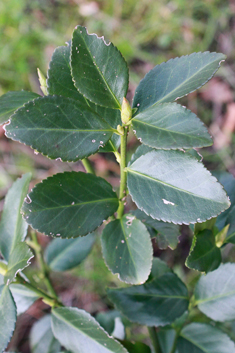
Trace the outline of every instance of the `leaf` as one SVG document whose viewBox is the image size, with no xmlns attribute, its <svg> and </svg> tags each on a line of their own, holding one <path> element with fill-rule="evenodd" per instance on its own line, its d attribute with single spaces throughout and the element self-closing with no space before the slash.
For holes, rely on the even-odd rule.
<svg viewBox="0 0 235 353">
<path fill-rule="evenodd" d="M 215 270 L 220 264 L 222 260 L 221 256 L 221 252 L 219 248 L 215 245 L 215 238 L 212 231 L 206 229 L 194 235 L 192 246 L 189 255 L 186 260 L 186 266 L 192 269 L 207 273 L 207 272 Z"/>
<path fill-rule="evenodd" d="M 96 320 L 104 329 L 109 335 L 112 335 L 113 330 L 114 332 L 115 324 L 115 320 L 116 318 L 120 318 L 121 314 L 116 310 L 112 310 L 105 312 L 101 312 L 96 315 Z"/>
<path fill-rule="evenodd" d="M 180 233 L 179 226 L 172 223 L 167 223 L 154 219 L 146 214 L 146 213 L 138 209 L 132 212 L 136 217 L 142 221 L 145 225 L 154 229 L 157 231 L 157 235 L 156 240 L 159 248 L 162 249 L 166 249 L 168 246 L 173 250 L 177 247 L 179 240 Z"/>
<path fill-rule="evenodd" d="M 17 310 L 17 314 L 18 316 L 23 313 L 38 299 L 39 299 L 39 296 L 32 291 L 27 288 L 23 285 L 19 284 L 11 284 L 10 287 L 11 292 L 14 298 L 14 300 L 16 304 Z"/>
<path fill-rule="evenodd" d="M 211 138 L 206 128 L 197 116 L 189 110 L 176 103 L 164 103 L 159 105 L 150 107 L 137 115 L 131 120 L 134 131 L 140 141 L 145 144 L 154 148 L 167 149 L 187 148 L 209 146 L 213 143 Z"/>
<path fill-rule="evenodd" d="M 117 109 L 121 109 L 121 106 L 123 99 L 126 95 L 128 87 L 128 70 L 126 62 L 116 47 L 111 43 L 107 44 L 104 40 L 104 37 L 100 38 L 95 34 L 89 35 L 85 27 L 77 26 L 73 33 L 71 59 L 72 75 L 76 86 L 80 93 L 94 103 L 107 107 Z"/>
<path fill-rule="evenodd" d="M 1 285 L 0 288 L 0 328 L 1 326 L 0 335 L 0 352 L 3 352 L 7 346 L 12 336 L 13 332 L 15 328 L 16 318 L 16 307 L 11 293 L 8 286 Z"/>
<path fill-rule="evenodd" d="M 223 229 L 226 224 L 227 219 L 230 212 L 230 211 L 235 204 L 235 191 L 234 193 L 235 187 L 235 179 L 232 174 L 223 171 L 223 172 L 214 171 L 213 174 L 224 187 L 229 197 L 231 202 L 231 206 L 224 212 L 218 216 L 216 221 L 216 225 L 220 232 Z"/>
<path fill-rule="evenodd" d="M 173 329 L 167 329 L 163 328 L 165 329 L 160 329 L 157 333 L 157 334 L 159 341 L 160 346 L 162 351 L 162 353 L 171 353 L 176 334 L 176 331 Z"/>
<path fill-rule="evenodd" d="M 211 176 L 210 172 L 206 170 L 202 164 L 189 154 L 179 151 L 173 151 L 155 150 L 140 157 L 132 164 L 126 168 L 127 174 L 127 183 L 130 194 L 137 207 L 155 219 L 178 224 L 187 224 L 191 223 L 202 222 L 217 215 L 225 209 L 229 207 L 229 201 L 221 185 L 217 183 L 215 178 Z"/>
<path fill-rule="evenodd" d="M 93 175 L 80 172 L 64 172 L 52 176 L 43 181 L 35 186 L 30 193 L 27 200 L 23 203 L 22 211 L 26 220 L 32 227 L 40 232 L 53 236 L 58 236 L 62 238 L 70 238 L 88 234 L 98 227 L 105 219 L 114 214 L 118 207 L 119 203 L 116 193 L 112 191 L 112 186 L 102 178 Z"/>
<path fill-rule="evenodd" d="M 60 350 L 60 344 L 55 338 L 52 331 L 51 326 L 51 315 L 45 315 L 45 316 L 35 323 L 32 328 L 30 335 L 30 347 L 33 353 L 58 353 Z"/>
<path fill-rule="evenodd" d="M 129 353 L 151 353 L 151 351 L 150 347 L 143 343 L 139 342 L 136 342 L 134 343 L 126 340 L 121 342 L 125 348 L 127 348 Z"/>
<path fill-rule="evenodd" d="M 6 196 L 0 224 L 0 251 L 7 262 L 8 261 L 11 253 L 14 249 L 17 243 L 24 241 L 25 237 L 26 237 L 28 225 L 23 219 L 20 210 L 28 190 L 29 184 L 31 178 L 31 174 L 27 173 L 22 176 L 22 178 L 16 180 L 11 187 L 8 192 Z"/>
<path fill-rule="evenodd" d="M 75 161 L 88 156 L 98 151 L 99 147 L 107 143 L 113 133 L 113 129 L 97 114 L 86 105 L 82 105 L 81 103 L 69 98 L 60 96 L 46 96 L 27 103 L 24 107 L 20 109 L 13 115 L 9 124 L 5 126 L 6 136 L 14 140 L 19 141 L 28 145 L 52 159 L 60 158 L 64 161 Z"/>
<path fill-rule="evenodd" d="M 10 255 L 9 259 L 7 272 L 4 279 L 6 284 L 7 283 L 12 282 L 14 279 L 17 273 L 21 271 L 25 268 L 30 265 L 30 261 L 34 256 L 32 252 L 30 250 L 27 244 L 23 242 L 21 242 L 16 245 Z"/>
<path fill-rule="evenodd" d="M 166 273 L 171 272 L 171 269 L 167 266 L 166 262 L 162 261 L 160 258 L 154 257 L 153 260 L 152 266 L 151 273 L 148 280 L 156 279 L 157 278 L 165 274 Z"/>
<path fill-rule="evenodd" d="M 177 345 L 176 353 L 229 353 L 235 353 L 235 346 L 233 341 L 226 334 L 222 332 L 218 329 L 210 325 L 202 323 L 192 323 L 183 328 L 180 335 Z"/>
<path fill-rule="evenodd" d="M 153 251 L 150 236 L 145 226 L 140 221 L 135 219 L 135 216 L 128 214 L 119 219 L 111 222 L 104 228 L 101 241 L 103 254 L 106 263 L 111 272 L 119 275 L 119 279 L 125 282 L 133 284 L 140 284 L 145 282 L 150 274 L 152 263 L 152 257 Z"/>
<path fill-rule="evenodd" d="M 179 58 L 171 59 L 165 63 L 155 66 L 155 68 L 148 72 L 137 88 L 134 96 L 133 107 L 138 107 L 138 113 L 156 104 L 167 102 L 171 102 L 199 88 L 211 79 L 211 78 L 219 68 L 221 61 L 225 61 L 226 56 L 220 53 L 201 52 L 197 53 L 194 53 L 188 56 L 183 56 Z"/>
<path fill-rule="evenodd" d="M 48 85 L 48 90 L 50 95 L 61 95 L 70 98 L 72 98 L 84 105 L 84 104 L 88 106 L 106 121 L 112 128 L 116 129 L 121 123 L 120 111 L 116 109 L 112 109 L 100 106 L 89 101 L 81 94 L 79 92 L 74 85 L 71 73 L 70 60 L 70 51 L 71 47 L 69 43 L 67 46 L 58 47 L 54 52 L 49 66 L 47 83 Z M 100 147 L 99 152 L 108 152 L 117 151 L 120 145 L 120 136 L 115 133 L 104 147 Z"/>
<path fill-rule="evenodd" d="M 36 99 L 34 98 L 41 97 L 37 94 L 32 92 L 22 91 L 24 90 L 20 91 L 12 91 L 8 92 L 0 97 L 0 124 L 6 123 L 14 112 L 16 110 L 21 107 L 26 103 L 31 100 Z"/>
<path fill-rule="evenodd" d="M 235 244 L 235 204 L 231 209 L 228 215 L 226 223 L 229 227 L 226 239 L 225 240 L 226 243 L 230 243 Z"/>
<path fill-rule="evenodd" d="M 146 153 L 151 152 L 155 150 L 154 148 L 153 150 L 153 148 L 143 144 L 141 144 L 132 155 L 131 158 L 130 163 L 129 161 L 128 167 L 131 163 L 132 164 L 139 158 L 143 155 L 148 154 Z"/>
<path fill-rule="evenodd" d="M 92 316 L 83 310 L 75 308 L 58 308 L 52 310 L 52 329 L 55 336 L 64 347 L 74 353 L 87 353 L 88 350 L 93 353 L 127 353 L 126 349 L 118 342 L 110 337 L 108 335 Z"/>
<path fill-rule="evenodd" d="M 217 269 L 200 278 L 196 286 L 195 291 L 195 304 L 198 305 L 199 310 L 213 320 L 223 322 L 227 320 L 235 320 L 235 308 L 234 304 L 235 300 L 235 264 L 227 263 L 228 264 L 223 264 Z"/>
<path fill-rule="evenodd" d="M 130 320 L 137 323 L 149 326 L 163 326 L 172 323 L 186 311 L 188 306 L 188 294 L 187 289 L 182 281 L 173 273 L 169 272 L 143 285 L 117 289 L 107 289 L 108 297 L 123 314 Z"/>
<path fill-rule="evenodd" d="M 77 266 L 87 257 L 91 250 L 95 240 L 95 235 L 92 233 L 86 236 L 81 238 L 71 239 L 54 239 L 47 247 L 45 253 L 45 258 L 48 265 L 52 270 L 57 271 L 66 271 L 71 269 Z"/>
</svg>

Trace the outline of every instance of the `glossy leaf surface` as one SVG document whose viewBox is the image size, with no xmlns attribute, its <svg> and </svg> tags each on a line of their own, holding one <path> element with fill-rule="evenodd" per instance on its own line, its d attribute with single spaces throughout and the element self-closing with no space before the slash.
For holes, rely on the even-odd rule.
<svg viewBox="0 0 235 353">
<path fill-rule="evenodd" d="M 1 326 L 0 335 L 0 352 L 3 352 L 7 346 L 12 336 L 13 332 L 15 328 L 16 318 L 16 307 L 11 293 L 8 286 L 1 285 L 0 288 L 0 328 Z"/>
<path fill-rule="evenodd" d="M 194 53 L 188 56 L 183 56 L 179 58 L 171 59 L 165 63 L 155 66 L 155 68 L 148 72 L 137 88 L 134 96 L 133 107 L 137 107 L 139 112 L 145 110 L 153 105 L 166 102 L 171 102 L 197 89 L 206 83 L 214 74 L 218 70 L 221 61 L 225 60 L 225 55 L 220 53 L 200 52 L 198 53 Z"/>
<path fill-rule="evenodd" d="M 230 203 L 222 187 L 210 173 L 205 169 L 203 165 L 190 155 L 180 151 L 173 151 L 155 150 L 142 156 L 127 168 L 127 183 L 129 191 L 138 208 L 142 210 L 153 218 L 167 222 L 172 222 L 178 224 L 185 224 L 201 222 L 215 216 L 224 210 L 229 207 Z"/>
<path fill-rule="evenodd" d="M 120 280 L 133 284 L 140 284 L 146 281 L 150 273 L 152 262 L 152 257 L 153 251 L 150 236 L 145 226 L 131 214 L 127 214 L 120 219 L 110 222 L 104 229 L 102 235 L 102 250 L 105 261 L 108 267 L 114 274 L 118 273 Z"/>
<path fill-rule="evenodd" d="M 154 148 L 167 149 L 187 148 L 208 146 L 212 144 L 211 138 L 202 122 L 198 119 L 196 115 L 189 110 L 176 103 L 166 103 L 151 107 L 137 115 L 131 120 L 134 131 L 139 140 L 143 143 Z"/>
<path fill-rule="evenodd" d="M 89 351 L 93 353 L 127 353 L 126 349 L 118 342 L 110 337 L 108 335 L 92 316 L 83 310 L 80 310 L 76 308 L 58 308 L 52 310 L 52 329 L 55 336 L 65 348 L 75 353 L 86 353 Z"/>
<path fill-rule="evenodd" d="M 191 248 L 190 253 L 186 260 L 186 266 L 193 269 L 203 272 L 207 272 L 215 270 L 220 264 L 222 260 L 221 253 L 220 249 L 216 246 L 215 241 L 215 237 L 211 231 L 206 229 L 200 232 L 194 236 L 193 243 Z"/>
<path fill-rule="evenodd" d="M 64 161 L 74 161 L 88 156 L 98 151 L 99 147 L 107 143 L 113 132 L 112 128 L 97 114 L 86 105 L 81 105 L 81 103 L 67 97 L 51 96 L 47 96 L 30 102 L 16 112 L 12 118 L 10 123 L 5 128 L 7 137 L 8 137 L 26 144 L 47 156 L 53 159 L 60 158 Z"/>
<path fill-rule="evenodd" d="M 175 249 L 177 247 L 179 240 L 180 233 L 178 225 L 172 223 L 168 223 L 156 220 L 149 216 L 144 212 L 138 209 L 132 212 L 138 219 L 139 219 L 147 226 L 152 228 L 157 231 L 156 240 L 159 248 L 161 249 L 165 249 L 169 246 L 171 249 Z"/>
<path fill-rule="evenodd" d="M 224 333 L 218 329 L 212 326 L 206 324 L 200 323 L 192 323 L 183 328 L 180 335 L 177 345 L 176 353 L 229 353 L 235 353 L 235 346 L 233 341 Z"/>
<path fill-rule="evenodd" d="M 91 233 L 82 238 L 70 239 L 54 239 L 47 247 L 45 251 L 45 258 L 47 263 L 52 270 L 57 271 L 66 271 L 71 269 L 77 266 L 87 257 L 91 250 L 95 240 L 95 235 Z"/>
<path fill-rule="evenodd" d="M 163 326 L 173 322 L 177 318 L 181 316 L 187 309 L 188 305 L 188 294 L 187 289 L 181 280 L 174 274 L 169 272 L 143 285 L 126 288 L 116 289 L 108 289 L 108 297 L 123 314 L 130 320 L 148 326 Z"/>
<path fill-rule="evenodd" d="M 16 245 L 10 255 L 8 265 L 8 269 L 4 279 L 6 283 L 12 282 L 17 273 L 21 271 L 25 268 L 30 265 L 30 259 L 34 257 L 33 253 L 31 251 L 28 246 L 25 242 L 21 242 Z"/>
<path fill-rule="evenodd" d="M 98 227 L 102 222 L 110 216 L 117 210 L 119 203 L 116 193 L 112 191 L 112 186 L 102 178 L 93 175 L 80 172 L 67 172 L 57 174 L 36 185 L 34 189 L 30 192 L 28 199 L 24 202 L 22 210 L 26 221 L 34 228 L 45 234 L 53 236 L 58 236 L 62 238 L 70 238 L 88 234 Z"/>
<path fill-rule="evenodd" d="M 8 121 L 10 117 L 14 112 L 16 110 L 21 107 L 26 103 L 31 100 L 36 99 L 34 98 L 41 97 L 37 94 L 32 92 L 22 91 L 24 90 L 20 91 L 12 91 L 8 92 L 0 97 L 0 124 L 2 124 Z"/>
<path fill-rule="evenodd" d="M 0 227 L 0 251 L 6 261 L 8 261 L 11 253 L 14 249 L 17 244 L 25 239 L 27 231 L 28 226 L 26 222 L 24 221 L 20 212 L 24 199 L 28 191 L 29 183 L 31 178 L 31 174 L 27 173 L 20 178 L 15 181 L 9 190 L 6 196 L 3 211 L 1 218 Z"/>
<path fill-rule="evenodd" d="M 60 350 L 60 344 L 55 338 L 52 331 L 51 326 L 51 315 L 46 315 L 34 324 L 31 330 L 30 335 L 30 346 L 33 353 L 58 353 Z"/>
<path fill-rule="evenodd" d="M 228 320 L 235 320 L 235 264 L 227 263 L 228 264 L 223 264 L 217 269 L 200 278 L 196 286 L 195 291 L 195 303 L 202 312 L 213 320 L 222 322 Z"/>
<path fill-rule="evenodd" d="M 11 284 L 10 287 L 10 289 L 14 298 L 15 303 L 16 303 L 17 310 L 17 314 L 18 316 L 23 313 L 38 299 L 39 299 L 39 296 L 34 292 L 30 290 L 24 286 L 20 284 Z"/>
<path fill-rule="evenodd" d="M 77 88 L 86 98 L 95 103 L 109 108 L 120 109 L 123 99 L 126 95 L 128 87 L 128 69 L 125 61 L 121 54 L 112 43 L 107 44 L 104 40 L 104 38 L 100 38 L 95 34 L 88 34 L 86 28 L 81 26 L 77 26 L 73 33 L 71 59 L 72 75 Z"/>
</svg>

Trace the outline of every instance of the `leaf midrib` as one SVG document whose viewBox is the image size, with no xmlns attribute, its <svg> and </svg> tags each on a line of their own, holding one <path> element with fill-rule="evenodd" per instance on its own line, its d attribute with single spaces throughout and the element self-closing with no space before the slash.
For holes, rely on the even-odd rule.
<svg viewBox="0 0 235 353">
<path fill-rule="evenodd" d="M 207 353 L 212 353 L 209 351 L 204 349 L 204 347 L 203 347 L 199 344 L 194 342 L 193 340 L 188 338 L 188 337 L 183 335 L 181 331 L 181 333 L 180 336 L 184 338 L 186 340 L 193 344 L 195 346 L 202 350 L 202 352 Z"/>
<path fill-rule="evenodd" d="M 199 300 L 196 300 L 195 303 L 197 305 L 216 300 L 217 299 L 218 299 L 231 296 L 234 295 L 235 295 L 235 290 L 233 291 L 222 294 L 216 295 L 212 297 Z"/>
<path fill-rule="evenodd" d="M 128 167 L 127 166 L 125 170 L 130 172 L 131 173 L 139 175 L 143 177 L 144 178 L 149 179 L 157 183 L 164 185 L 168 187 L 176 190 L 183 193 L 191 195 L 198 198 L 207 200 L 212 202 L 212 201 L 219 204 L 224 204 L 224 202 L 219 202 L 215 200 L 204 197 L 205 196 L 198 195 L 183 189 L 181 189 L 177 187 L 155 178 L 142 173 L 138 171 L 136 171 Z"/>
<path fill-rule="evenodd" d="M 26 128 L 12 128 L 12 130 L 9 130 L 9 132 L 13 130 L 16 132 L 19 131 L 25 131 L 25 130 L 29 131 L 33 130 L 31 131 L 39 130 L 39 131 L 43 130 L 50 131 L 54 131 L 59 132 L 57 131 L 64 132 L 113 132 L 117 130 L 113 129 L 69 129 L 63 128 L 65 129 L 59 128 L 53 128 L 41 127 L 37 128 L 33 127 L 34 128 L 30 128 L 24 127 Z"/>
</svg>

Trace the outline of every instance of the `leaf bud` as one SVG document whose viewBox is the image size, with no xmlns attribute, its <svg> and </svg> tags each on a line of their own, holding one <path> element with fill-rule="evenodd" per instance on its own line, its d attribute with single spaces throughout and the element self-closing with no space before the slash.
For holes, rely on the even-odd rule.
<svg viewBox="0 0 235 353">
<path fill-rule="evenodd" d="M 47 88 L 46 78 L 39 68 L 37 68 L 38 78 L 39 76 L 40 87 L 45 96 L 47 96 L 48 95 Z"/>
<path fill-rule="evenodd" d="M 128 101 L 125 97 L 123 98 L 121 114 L 121 119 L 124 124 L 126 124 L 131 120 L 132 116 L 132 110 Z"/>
</svg>

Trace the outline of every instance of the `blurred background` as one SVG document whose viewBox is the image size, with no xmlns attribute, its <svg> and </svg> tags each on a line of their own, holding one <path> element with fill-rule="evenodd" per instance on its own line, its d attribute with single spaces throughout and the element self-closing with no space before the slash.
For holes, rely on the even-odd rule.
<svg viewBox="0 0 235 353">
<path fill-rule="evenodd" d="M 41 93 L 36 71 L 38 67 L 46 74 L 51 56 L 56 47 L 62 45 L 71 38 L 74 27 L 79 24 L 87 27 L 90 33 L 96 33 L 100 36 L 104 35 L 106 41 L 112 41 L 122 53 L 130 67 L 130 84 L 128 97 L 131 101 L 135 90 L 140 79 L 156 65 L 171 58 L 201 51 L 217 51 L 227 55 L 227 59 L 213 79 L 199 90 L 180 100 L 185 105 L 200 117 L 207 126 L 214 139 L 214 146 L 200 150 L 205 164 L 210 170 L 227 170 L 235 176 L 235 65 L 235 0 L 170 0 L 100 0 L 94 1 L 72 0 L 0 0 L 0 95 L 12 90 L 27 90 Z M 88 259 L 76 270 L 65 275 L 54 275 L 56 290 L 60 292 L 65 304 L 78 306 L 92 313 L 105 309 L 108 304 L 106 300 L 105 286 L 115 283 L 120 285 L 118 279 L 109 272 L 102 259 L 99 243 L 97 243 Z M 52 174 L 67 170 L 83 170 L 81 163 L 62 163 L 58 161 L 52 161 L 39 154 L 37 155 L 28 147 L 6 139 L 1 128 L 0 133 L 0 211 L 2 210 L 5 194 L 14 180 L 19 176 L 29 171 L 34 175 L 31 186 Z M 155 255 L 161 256 L 184 277 L 182 266 L 189 251 L 191 242 L 188 231 L 183 229 L 180 244 L 175 251 L 167 249 L 163 254 L 156 244 Z M 42 315 L 42 310 L 46 310 L 46 306 L 41 303 L 41 307 L 33 306 L 25 316 L 21 316 L 13 342 L 13 347 L 18 345 L 22 351 L 27 352 L 27 335 L 31 324 Z M 116 188 L 119 184 L 119 168 L 113 156 L 109 154 L 98 154 L 91 157 L 98 174 L 108 180 Z M 130 156 L 136 147 L 137 142 L 133 135 L 129 137 Z M 40 241 L 45 247 L 49 239 L 41 235 Z M 234 250 L 230 249 L 226 255 L 234 259 Z M 34 267 L 29 267 L 28 276 Z M 143 331 L 137 331 L 138 336 Z"/>
</svg>

